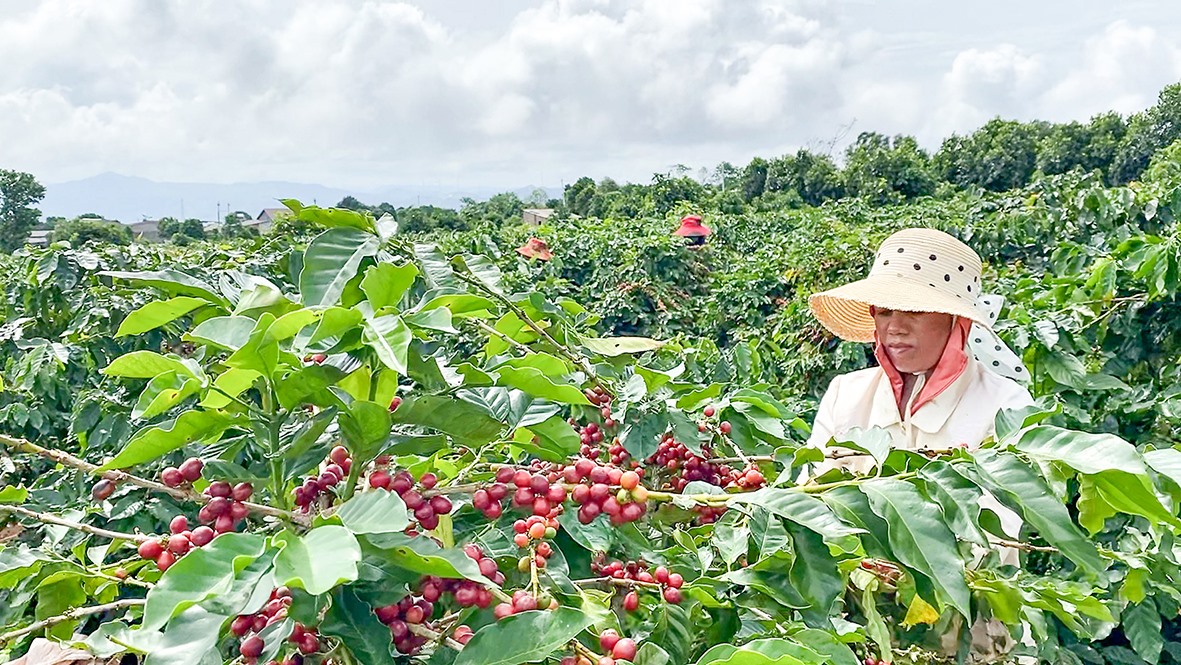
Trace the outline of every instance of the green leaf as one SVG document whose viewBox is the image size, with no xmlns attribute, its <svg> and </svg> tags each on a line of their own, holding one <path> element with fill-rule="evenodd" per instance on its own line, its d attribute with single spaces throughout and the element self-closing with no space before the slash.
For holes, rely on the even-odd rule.
<svg viewBox="0 0 1181 665">
<path fill-rule="evenodd" d="M 591 403 L 578 387 L 568 384 L 557 384 L 539 370 L 532 368 L 517 368 L 502 366 L 496 370 L 497 376 L 497 385 L 514 388 L 533 396 L 555 402 L 567 404 L 590 405 Z"/>
<path fill-rule="evenodd" d="M 192 606 L 173 619 L 162 634 L 158 633 L 145 635 L 145 637 L 155 637 L 142 651 L 147 654 L 144 665 L 202 665 L 207 662 L 206 656 L 211 652 L 215 653 L 221 627 L 228 617 L 209 612 L 199 606 Z"/>
<path fill-rule="evenodd" d="M 299 280 L 302 301 L 305 306 L 333 306 L 338 304 L 347 283 L 356 275 L 362 260 L 377 253 L 381 241 L 378 237 L 364 230 L 347 226 L 329 229 L 312 240 L 304 255 L 304 265 Z"/>
<path fill-rule="evenodd" d="M 393 422 L 419 425 L 431 428 L 450 435 L 462 442 L 476 445 L 486 443 L 495 439 L 503 428 L 503 424 L 490 416 L 486 410 L 462 400 L 449 397 L 426 395 L 419 396 L 407 395 L 401 405 L 391 415 Z"/>
<path fill-rule="evenodd" d="M 227 533 L 220 535 L 204 547 L 194 548 L 166 571 L 147 595 L 142 626 L 142 630 L 156 630 L 162 627 L 173 617 L 193 605 L 227 592 L 240 574 L 266 550 L 265 538 L 251 534 Z"/>
<path fill-rule="evenodd" d="M 347 411 L 341 414 L 339 422 L 345 445 L 355 461 L 365 462 L 376 456 L 389 436 L 391 425 L 391 417 L 388 407 L 364 400 L 356 400 L 349 406 Z"/>
<path fill-rule="evenodd" d="M 256 320 L 243 316 L 223 316 L 212 318 L 202 322 L 184 336 L 184 339 L 199 343 L 234 352 L 247 344 L 257 324 Z"/>
<path fill-rule="evenodd" d="M 178 296 L 167 300 L 150 302 L 128 314 L 121 323 L 114 337 L 121 337 L 142 334 L 177 319 L 192 311 L 209 304 L 207 299 L 188 296 Z"/>
<path fill-rule="evenodd" d="M 991 450 L 982 450 L 975 453 L 973 465 L 956 465 L 956 469 L 987 489 L 1002 503 L 1015 511 L 1048 542 L 1081 569 L 1094 577 L 1107 568 L 1095 546 L 1074 523 L 1062 502 L 1038 474 L 1013 454 Z"/>
<path fill-rule="evenodd" d="M 632 422 L 625 426 L 620 435 L 621 442 L 634 459 L 644 460 L 656 453 L 659 443 L 657 437 L 666 430 L 667 421 L 661 413 L 650 413 L 642 416 L 638 422 Z"/>
<path fill-rule="evenodd" d="M 562 461 L 579 450 L 580 444 L 580 437 L 566 421 L 566 420 L 556 415 L 540 423 L 533 424 L 528 427 L 521 427 L 516 430 L 517 434 L 514 438 L 523 447 L 544 459 L 557 462 Z M 538 437 L 536 444 L 532 440 L 534 436 Z"/>
<path fill-rule="evenodd" d="M 9 485 L 5 485 L 0 491 L 0 504 L 22 504 L 28 499 L 28 490 L 23 487 Z"/>
<path fill-rule="evenodd" d="M 413 284 L 418 275 L 418 267 L 408 261 L 399 266 L 395 266 L 391 263 L 380 263 L 365 270 L 365 278 L 361 280 L 361 291 L 365 291 L 365 297 L 373 307 L 374 312 L 383 307 L 396 307 Z"/>
<path fill-rule="evenodd" d="M 374 608 L 360 599 L 350 587 L 343 587 L 334 591 L 332 604 L 319 626 L 319 631 L 324 634 L 338 638 L 359 663 L 367 665 L 392 665 L 397 662 L 391 652 L 392 643 L 388 629 L 379 621 L 374 613 Z"/>
<path fill-rule="evenodd" d="M 147 427 L 138 431 L 115 457 L 98 467 L 94 472 L 99 473 L 109 470 L 126 468 L 150 461 L 194 442 L 210 440 L 219 436 L 229 427 L 238 422 L 236 417 L 220 411 L 202 411 L 195 410 L 185 412 L 178 417 L 159 425 Z"/>
<path fill-rule="evenodd" d="M 1037 426 L 1024 431 L 1013 444 L 1016 449 L 1035 460 L 1051 462 L 1061 462 L 1081 473 L 1094 474 L 1110 470 L 1116 470 L 1136 475 L 1144 475 L 1146 471 L 1143 459 L 1131 444 L 1111 434 L 1095 434 L 1070 430 L 1049 426 Z"/>
<path fill-rule="evenodd" d="M 978 501 L 983 495 L 982 491 L 974 484 L 953 470 L 949 464 L 940 460 L 930 460 L 918 473 L 925 494 L 940 506 L 947 524 L 957 537 L 984 547 L 988 545 L 988 538 L 979 525 L 980 508 Z"/>
<path fill-rule="evenodd" d="M 213 287 L 198 279 L 184 273 L 169 269 L 164 269 L 156 271 L 142 271 L 138 272 L 120 271 L 104 271 L 97 274 L 128 281 L 134 284 L 156 287 L 170 294 L 192 296 L 203 299 L 226 310 L 230 309 L 230 302 L 214 291 Z"/>
<path fill-rule="evenodd" d="M 944 522 L 938 506 L 928 502 L 914 485 L 894 479 L 878 479 L 860 484 L 861 490 L 866 494 L 872 508 L 888 525 L 889 544 L 898 561 L 929 578 L 941 596 L 966 618 L 970 617 L 969 611 L 970 595 L 964 576 L 964 562 L 959 554 L 955 538 Z M 926 599 L 934 604 L 934 599 Z"/>
<path fill-rule="evenodd" d="M 833 634 L 825 630 L 808 628 L 791 635 L 791 639 L 804 645 L 826 658 L 825 665 L 861 665 L 861 662 L 847 645 L 838 640 Z"/>
<path fill-rule="evenodd" d="M 199 404 L 205 409 L 221 409 L 226 407 L 234 401 L 230 397 L 237 397 L 243 392 L 250 388 L 261 375 L 258 371 L 230 368 L 217 377 L 212 384 L 217 390 L 209 390 Z"/>
<path fill-rule="evenodd" d="M 838 570 L 836 561 L 831 555 L 820 534 L 788 521 L 787 529 L 792 538 L 794 557 L 788 576 L 791 583 L 807 603 L 807 607 L 802 612 L 805 622 L 815 627 L 827 626 L 834 604 L 844 591 L 846 583 Z"/>
<path fill-rule="evenodd" d="M 1125 634 L 1138 656 L 1148 663 L 1155 663 L 1159 661 L 1164 642 L 1162 631 L 1161 617 L 1154 603 L 1150 598 L 1142 603 L 1128 606 L 1122 614 L 1121 619 Z"/>
<path fill-rule="evenodd" d="M 167 371 L 151 379 L 139 397 L 136 404 L 131 413 L 132 419 L 149 419 L 167 411 L 200 390 L 202 382 L 189 376 L 180 377 L 175 371 Z"/>
<path fill-rule="evenodd" d="M 401 498 L 395 493 L 379 489 L 356 493 L 351 499 L 341 505 L 337 513 L 346 528 L 355 534 L 402 532 L 410 523 L 407 509 Z"/>
<path fill-rule="evenodd" d="M 664 346 L 665 342 L 645 337 L 621 336 L 605 338 L 580 338 L 580 344 L 591 352 L 604 356 L 613 357 L 627 354 L 640 353 L 656 350 Z"/>
<path fill-rule="evenodd" d="M 113 361 L 102 371 L 104 375 L 117 377 L 151 379 L 162 373 L 172 371 L 181 376 L 199 378 L 203 377 L 198 367 L 196 370 L 183 362 L 179 357 L 172 355 L 165 356 L 155 352 L 143 350 L 133 352 L 120 356 Z"/>
<path fill-rule="evenodd" d="M 861 529 L 847 525 L 837 517 L 829 506 L 819 499 L 799 491 L 775 488 L 764 488 L 753 492 L 735 495 L 730 503 L 738 505 L 746 504 L 759 506 L 784 519 L 794 522 L 814 531 L 824 537 L 826 542 L 837 547 L 846 552 L 855 552 L 859 544 L 857 534 L 862 533 Z"/>
<path fill-rule="evenodd" d="M 821 655 L 810 649 L 781 638 L 769 638 L 752 641 L 740 646 L 725 644 L 716 645 L 704 653 L 696 665 L 826 665 L 826 661 Z"/>
<path fill-rule="evenodd" d="M 835 439 L 836 445 L 869 454 L 880 469 L 893 448 L 890 435 L 886 430 L 877 427 L 866 430 L 859 428 L 853 428 Z"/>
<path fill-rule="evenodd" d="M 679 604 L 661 603 L 658 605 L 656 621 L 648 640 L 659 645 L 668 653 L 671 660 L 676 663 L 686 662 L 689 655 L 689 649 L 693 646 L 696 631 L 699 627 L 692 622 L 690 610 L 686 603 Z"/>
<path fill-rule="evenodd" d="M 362 338 L 365 344 L 371 347 L 385 366 L 404 376 L 407 374 L 407 359 L 409 347 L 414 335 L 400 316 L 392 314 L 378 317 L 369 317 L 364 321 Z"/>
<path fill-rule="evenodd" d="M 401 532 L 363 535 L 366 546 L 366 556 L 373 555 L 381 557 L 398 568 L 408 571 L 417 575 L 431 575 L 447 578 L 472 580 L 482 584 L 494 586 L 490 580 L 481 574 L 478 565 L 460 549 L 452 548 L 441 548 L 433 541 L 423 537 L 410 537 Z"/>
<path fill-rule="evenodd" d="M 567 643 L 592 624 L 593 619 L 583 612 L 570 608 L 561 607 L 552 611 L 526 611 L 489 624 L 477 631 L 456 658 L 455 665 L 514 665 L 542 661 Z"/>
<path fill-rule="evenodd" d="M 327 228 L 359 229 L 363 231 L 375 232 L 374 221 L 370 213 L 341 208 L 323 208 L 316 206 L 303 206 L 294 200 L 283 200 L 284 204 L 291 208 L 299 220 L 311 222 Z"/>
<path fill-rule="evenodd" d="M 302 588 L 312 595 L 323 594 L 340 584 L 355 581 L 358 575 L 357 563 L 361 560 L 361 550 L 358 541 L 349 530 L 342 526 L 326 525 L 312 529 L 301 537 L 286 530 L 274 536 L 276 542 L 284 547 L 275 558 L 274 573 L 277 584 Z"/>
<path fill-rule="evenodd" d="M 1166 523 L 1181 528 L 1181 521 L 1162 505 L 1148 478 L 1119 471 L 1109 471 L 1098 475 L 1083 476 L 1080 488 L 1081 500 L 1100 500 L 1115 511 L 1144 517 L 1154 524 Z M 1093 534 L 1102 528 L 1101 519 L 1098 523 L 1083 524 Z M 1084 522 L 1080 511 L 1080 523 Z"/>
</svg>

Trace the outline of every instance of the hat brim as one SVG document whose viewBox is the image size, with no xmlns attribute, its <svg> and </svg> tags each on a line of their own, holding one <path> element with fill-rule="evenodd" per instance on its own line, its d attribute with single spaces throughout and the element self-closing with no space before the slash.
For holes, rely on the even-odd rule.
<svg viewBox="0 0 1181 665">
<path fill-rule="evenodd" d="M 947 294 L 928 284 L 892 275 L 873 276 L 813 295 L 809 299 L 809 307 L 818 320 L 831 332 L 844 340 L 856 342 L 873 342 L 875 329 L 870 307 L 909 312 L 935 312 L 965 317 L 991 330 L 991 319 L 971 300 Z"/>
<path fill-rule="evenodd" d="M 704 236 L 709 236 L 712 232 L 708 227 L 699 226 L 697 227 L 682 227 L 674 231 L 674 235 L 685 237 Z"/>
<path fill-rule="evenodd" d="M 517 248 L 516 251 L 522 255 L 531 258 L 535 258 L 547 261 L 553 258 L 553 255 L 551 251 L 547 249 L 535 249 L 527 246 Z"/>
</svg>

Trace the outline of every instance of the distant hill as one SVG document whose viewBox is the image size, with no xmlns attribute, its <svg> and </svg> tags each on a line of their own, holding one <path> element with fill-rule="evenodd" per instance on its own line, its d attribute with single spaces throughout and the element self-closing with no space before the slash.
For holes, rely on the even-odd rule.
<svg viewBox="0 0 1181 665">
<path fill-rule="evenodd" d="M 255 216 L 262 208 L 277 207 L 279 198 L 296 198 L 308 204 L 331 206 L 350 195 L 371 206 L 386 201 L 396 206 L 429 205 L 458 208 L 463 198 L 482 200 L 506 190 L 502 188 L 471 187 L 461 190 L 438 186 L 390 186 L 371 191 L 350 190 L 313 184 L 274 181 L 225 184 L 159 182 L 143 178 L 110 173 L 105 173 L 84 179 L 46 185 L 46 196 L 39 206 L 45 216 L 73 217 L 90 212 L 129 223 L 146 218 L 153 219 L 168 216 L 210 220 L 229 211 L 241 210 Z M 532 194 L 534 186 L 511 190 L 525 200 Z M 544 188 L 549 196 L 561 196 L 560 188 Z"/>
</svg>

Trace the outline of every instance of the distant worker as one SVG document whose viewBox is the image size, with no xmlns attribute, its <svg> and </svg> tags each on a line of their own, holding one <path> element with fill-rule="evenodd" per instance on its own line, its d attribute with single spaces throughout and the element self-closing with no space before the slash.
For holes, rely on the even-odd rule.
<svg viewBox="0 0 1181 665">
<path fill-rule="evenodd" d="M 536 237 L 531 237 L 527 242 L 515 250 L 522 255 L 531 258 L 535 258 L 544 261 L 548 261 L 553 258 L 553 254 L 544 240 Z"/>
<path fill-rule="evenodd" d="M 675 235 L 688 238 L 688 246 L 703 246 L 707 236 L 712 234 L 711 229 L 704 225 L 700 216 L 694 215 L 689 215 L 682 218 L 680 227 L 672 233 Z"/>
</svg>

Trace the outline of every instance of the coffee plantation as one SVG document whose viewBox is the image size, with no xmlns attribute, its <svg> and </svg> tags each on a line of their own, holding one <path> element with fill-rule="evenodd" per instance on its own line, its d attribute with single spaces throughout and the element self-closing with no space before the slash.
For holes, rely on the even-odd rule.
<svg viewBox="0 0 1181 665">
<path fill-rule="evenodd" d="M 700 664 L 949 663 L 968 657 L 973 625 L 1004 625 L 1014 646 L 996 657 L 1067 663 L 1180 661 L 1177 503 L 1181 498 L 1179 323 L 1181 178 L 1170 146 L 1136 182 L 1112 187 L 1097 173 L 1046 174 L 1007 192 L 962 189 L 906 200 L 843 199 L 791 207 L 734 202 L 722 187 L 629 215 L 561 216 L 538 228 L 487 218 L 466 229 L 402 233 L 393 215 L 288 202 L 294 223 L 276 235 L 184 245 L 56 245 L 0 257 L 6 302 L 0 333 L 0 442 L 3 448 L 0 646 L 15 658 L 44 636 L 115 662 L 208 663 Z M 892 451 L 878 432 L 861 432 L 843 445 L 873 457 L 874 473 L 856 477 L 836 471 L 803 483 L 804 469 L 825 456 L 804 444 L 816 398 L 832 375 L 868 364 L 866 347 L 835 341 L 806 312 L 808 294 L 861 275 L 881 238 L 908 225 L 941 228 L 972 244 L 987 262 L 986 280 L 1009 299 L 999 331 L 1030 367 L 1038 407 L 998 415 L 996 437 L 977 450 Z M 717 232 L 703 247 L 689 247 L 668 232 L 689 211 L 704 212 Z M 977 501 L 989 492 L 1026 524 L 1014 538 Z M 543 237 L 556 255 L 549 263 L 526 259 L 512 250 L 532 236 Z"/>
</svg>

